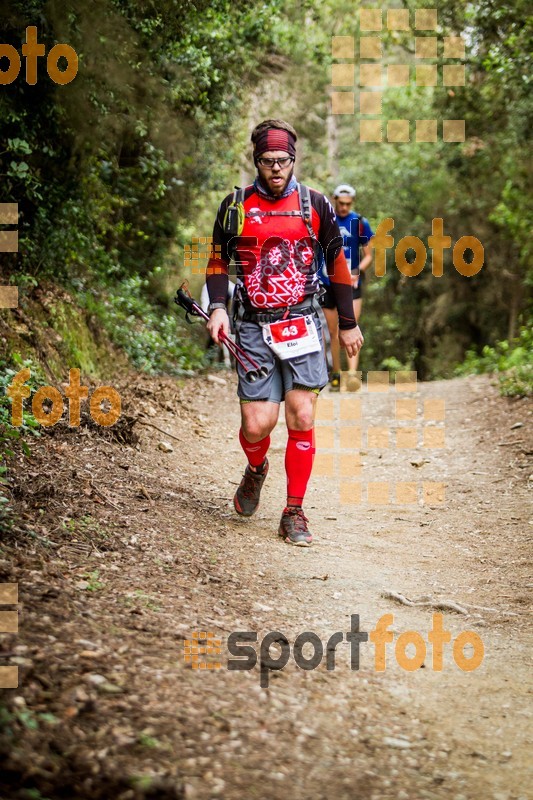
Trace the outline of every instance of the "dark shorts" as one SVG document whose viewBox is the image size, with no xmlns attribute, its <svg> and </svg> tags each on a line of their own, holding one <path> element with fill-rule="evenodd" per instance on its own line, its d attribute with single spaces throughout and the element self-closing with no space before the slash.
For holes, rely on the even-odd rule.
<svg viewBox="0 0 533 800">
<path fill-rule="evenodd" d="M 336 307 L 335 298 L 330 286 L 324 286 L 324 293 L 320 299 L 320 303 L 323 308 L 330 309 L 335 309 Z M 354 300 L 362 298 L 362 291 L 365 278 L 364 273 L 360 273 L 359 282 L 358 286 L 355 288 L 352 287 L 352 296 Z"/>
<path fill-rule="evenodd" d="M 254 383 L 246 380 L 244 368 L 237 362 L 238 382 L 238 396 L 244 401 L 267 400 L 278 403 L 284 399 L 286 392 L 296 388 L 321 390 L 328 382 L 327 364 L 324 350 L 281 361 L 273 352 L 263 339 L 263 331 L 260 325 L 254 321 L 237 320 L 235 324 L 236 339 L 239 345 L 261 366 L 267 367 L 269 373 L 264 377 L 259 377 Z M 315 312 L 315 318 L 319 339 L 323 341 L 321 320 Z"/>
</svg>

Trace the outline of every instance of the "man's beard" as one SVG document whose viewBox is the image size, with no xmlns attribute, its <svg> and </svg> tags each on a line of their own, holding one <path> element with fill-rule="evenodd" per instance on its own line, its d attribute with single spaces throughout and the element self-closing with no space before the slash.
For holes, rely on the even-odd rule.
<svg viewBox="0 0 533 800">
<path fill-rule="evenodd" d="M 283 194 L 294 174 L 294 166 L 290 172 L 286 179 L 285 183 L 281 186 L 277 186 L 278 193 L 274 194 L 270 185 L 267 178 L 262 175 L 258 170 L 257 176 L 262 187 L 267 194 L 273 197 L 278 197 Z"/>
</svg>

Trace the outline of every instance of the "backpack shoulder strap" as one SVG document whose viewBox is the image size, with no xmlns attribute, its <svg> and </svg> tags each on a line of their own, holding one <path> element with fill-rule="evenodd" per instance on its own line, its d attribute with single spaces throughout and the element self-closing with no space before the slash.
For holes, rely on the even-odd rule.
<svg viewBox="0 0 533 800">
<path fill-rule="evenodd" d="M 299 183 L 298 186 L 300 209 L 301 214 L 308 231 L 312 239 L 316 239 L 316 236 L 312 226 L 311 217 L 312 213 L 310 192 L 309 187 L 303 184 Z"/>
</svg>

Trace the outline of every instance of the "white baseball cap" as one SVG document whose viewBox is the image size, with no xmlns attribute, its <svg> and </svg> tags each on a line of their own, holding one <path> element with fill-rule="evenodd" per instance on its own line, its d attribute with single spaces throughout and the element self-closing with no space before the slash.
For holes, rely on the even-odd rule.
<svg viewBox="0 0 533 800">
<path fill-rule="evenodd" d="M 353 198 L 356 196 L 356 189 L 348 184 L 340 184 L 334 189 L 334 194 L 335 199 L 341 195 L 347 195 Z"/>
</svg>

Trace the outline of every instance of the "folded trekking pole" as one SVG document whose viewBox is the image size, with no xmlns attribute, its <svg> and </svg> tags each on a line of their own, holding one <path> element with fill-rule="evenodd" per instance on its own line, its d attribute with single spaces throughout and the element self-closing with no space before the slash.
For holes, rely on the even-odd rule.
<svg viewBox="0 0 533 800">
<path fill-rule="evenodd" d="M 253 359 L 236 343 L 231 340 L 224 332 L 220 332 L 219 338 L 229 351 L 241 365 L 245 371 L 246 379 L 251 382 L 256 381 L 259 376 L 264 377 L 269 373 L 265 366 L 261 366 Z M 187 281 L 184 281 L 181 286 L 177 291 L 174 302 L 186 310 L 186 320 L 189 324 L 193 324 L 188 316 L 198 316 L 208 321 L 209 317 L 190 295 L 187 286 Z M 252 366 L 249 366 L 244 362 L 246 361 Z"/>
</svg>

